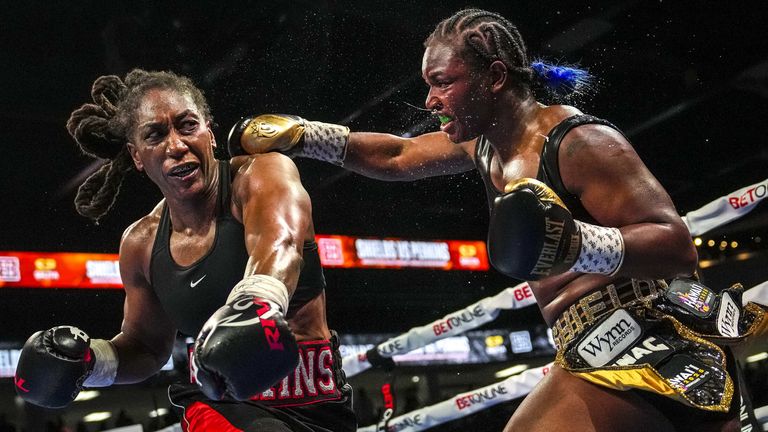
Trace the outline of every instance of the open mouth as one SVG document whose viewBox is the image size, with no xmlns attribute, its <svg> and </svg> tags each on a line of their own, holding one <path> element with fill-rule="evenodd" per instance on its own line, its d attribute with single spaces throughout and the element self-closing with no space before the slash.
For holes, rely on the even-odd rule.
<svg viewBox="0 0 768 432">
<path fill-rule="evenodd" d="M 441 114 L 437 113 L 439 114 L 436 114 L 441 124 L 441 125 L 445 125 L 454 119 L 452 117 L 447 115 Z"/>
<path fill-rule="evenodd" d="M 192 162 L 188 163 L 185 163 L 177 166 L 171 169 L 168 176 L 180 178 L 184 178 L 195 172 L 200 165 L 197 163 Z"/>
</svg>

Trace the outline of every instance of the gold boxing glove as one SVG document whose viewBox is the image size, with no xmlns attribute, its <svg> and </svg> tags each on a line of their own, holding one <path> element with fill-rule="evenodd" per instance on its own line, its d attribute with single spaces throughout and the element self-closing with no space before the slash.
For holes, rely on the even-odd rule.
<svg viewBox="0 0 768 432">
<path fill-rule="evenodd" d="M 343 165 L 349 133 L 349 129 L 344 126 L 313 121 L 308 121 L 298 116 L 279 114 L 263 114 L 242 119 L 231 129 L 228 139 L 228 148 L 231 156 L 235 156 L 247 154 L 256 154 L 274 151 L 285 153 L 291 157 L 303 157 L 321 160 L 339 165 Z"/>
<path fill-rule="evenodd" d="M 230 132 L 228 139 L 228 148 L 232 156 L 247 154 L 258 154 L 272 151 L 287 152 L 299 143 L 305 131 L 305 120 L 296 116 L 267 114 L 245 118 L 236 123 Z"/>
<path fill-rule="evenodd" d="M 521 189 L 530 189 L 543 202 L 557 205 L 567 210 L 566 206 L 560 198 L 554 191 L 541 181 L 531 178 L 522 178 L 510 182 L 505 186 L 504 193 L 511 193 Z"/>
</svg>

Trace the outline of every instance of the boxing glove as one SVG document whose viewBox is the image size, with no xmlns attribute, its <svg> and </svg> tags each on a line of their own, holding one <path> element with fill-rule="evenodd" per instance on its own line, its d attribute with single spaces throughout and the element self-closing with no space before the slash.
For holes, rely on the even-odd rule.
<svg viewBox="0 0 768 432">
<path fill-rule="evenodd" d="M 220 400 L 227 394 L 238 400 L 245 400 L 267 389 L 294 370 L 298 362 L 298 344 L 283 315 L 287 308 L 288 296 L 284 285 L 276 279 L 263 275 L 248 276 L 235 287 L 224 306 L 220 308 L 207 320 L 195 341 L 191 359 L 192 372 L 196 382 L 206 396 L 214 400 Z"/>
<path fill-rule="evenodd" d="M 75 327 L 69 326 L 58 326 L 45 331 L 37 331 L 24 344 L 19 358 L 14 380 L 17 394 L 26 401 L 46 408 L 61 408 L 72 402 L 82 388 L 84 381 L 94 368 L 94 357 L 90 347 L 90 339 L 86 333 Z"/>
<path fill-rule="evenodd" d="M 488 241 L 489 259 L 495 268 L 506 275 L 523 280 L 537 280 L 568 271 L 611 275 L 617 271 L 623 260 L 623 241 L 619 229 L 598 226 L 574 220 L 570 212 L 557 194 L 542 182 L 528 177 L 509 183 L 505 188 L 505 193 L 495 199 L 492 207 Z"/>
<path fill-rule="evenodd" d="M 291 157 L 303 157 L 321 160 L 339 165 L 343 164 L 350 129 L 344 126 L 313 121 L 309 121 L 297 116 L 281 114 L 262 114 L 262 115 L 243 118 L 232 127 L 228 137 L 228 149 L 231 157 L 242 155 L 263 153 L 271 151 L 276 151 L 284 153 Z"/>
</svg>

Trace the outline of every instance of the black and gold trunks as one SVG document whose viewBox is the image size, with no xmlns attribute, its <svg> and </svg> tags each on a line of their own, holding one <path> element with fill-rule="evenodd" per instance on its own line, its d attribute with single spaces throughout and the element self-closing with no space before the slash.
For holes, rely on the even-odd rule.
<svg viewBox="0 0 768 432">
<path fill-rule="evenodd" d="M 755 333 L 765 331 L 767 319 L 764 307 L 751 303 L 742 307 L 741 302 L 742 287 L 737 285 L 717 293 L 696 281 L 687 279 L 676 279 L 668 284 L 663 281 L 631 280 L 609 285 L 580 299 L 562 313 L 552 326 L 553 338 L 558 348 L 555 363 L 576 376 L 599 385 L 619 390 L 641 389 L 663 395 L 700 409 L 723 412 L 728 411 L 734 391 L 733 378 L 728 373 L 726 352 L 719 345 L 736 345 Z"/>
</svg>

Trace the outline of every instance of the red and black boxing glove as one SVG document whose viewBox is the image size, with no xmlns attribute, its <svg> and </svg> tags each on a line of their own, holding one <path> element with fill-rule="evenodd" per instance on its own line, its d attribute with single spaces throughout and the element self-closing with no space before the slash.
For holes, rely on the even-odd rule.
<svg viewBox="0 0 768 432">
<path fill-rule="evenodd" d="M 289 298 L 286 287 L 278 280 L 266 275 L 253 275 L 245 278 L 235 286 L 225 305 L 216 311 L 204 325 L 195 342 L 191 360 L 192 371 L 196 381 L 206 396 L 218 401 L 227 394 L 238 400 L 246 400 L 270 387 L 294 370 L 298 362 L 298 344 L 283 315 L 287 308 Z"/>
<path fill-rule="evenodd" d="M 16 392 L 23 400 L 39 406 L 50 408 L 59 408 L 64 407 L 74 400 L 83 386 L 108 386 L 114 382 L 117 369 L 117 355 L 110 341 L 98 339 L 90 339 L 86 333 L 74 326 L 58 326 L 48 330 L 35 332 L 26 342 L 21 351 L 14 379 Z"/>
</svg>

